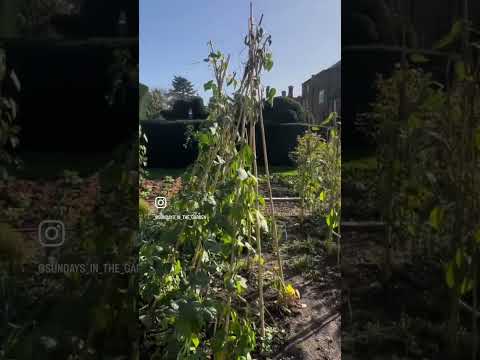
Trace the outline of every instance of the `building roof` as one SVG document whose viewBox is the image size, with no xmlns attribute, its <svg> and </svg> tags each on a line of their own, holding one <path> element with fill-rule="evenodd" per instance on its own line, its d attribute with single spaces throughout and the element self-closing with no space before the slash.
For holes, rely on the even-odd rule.
<svg viewBox="0 0 480 360">
<path fill-rule="evenodd" d="M 336 68 L 341 67 L 341 60 L 340 60 L 333 65 L 327 68 L 322 70 L 318 73 L 311 76 L 310 78 L 303 82 L 303 84 L 304 84 L 310 81 L 311 79 L 316 77 L 325 72 Z"/>
</svg>

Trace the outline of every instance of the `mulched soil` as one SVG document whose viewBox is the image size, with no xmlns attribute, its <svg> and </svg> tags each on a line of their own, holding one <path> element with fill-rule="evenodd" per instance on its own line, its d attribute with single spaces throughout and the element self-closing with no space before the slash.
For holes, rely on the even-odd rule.
<svg viewBox="0 0 480 360">
<path fill-rule="evenodd" d="M 61 179 L 48 181 L 14 180 L 0 182 L 0 222 L 5 222 L 15 227 L 24 236 L 24 248 L 26 256 L 23 260 L 27 263 L 36 263 L 44 250 L 38 240 L 38 225 L 45 220 L 61 220 L 65 226 L 66 235 L 74 230 L 83 218 L 92 212 L 96 205 L 99 191 L 99 180 L 97 174 L 84 179 L 78 179 L 78 182 L 70 183 L 65 179 Z"/>
<path fill-rule="evenodd" d="M 411 257 L 407 252 L 400 248 L 394 252 L 394 260 L 391 279 L 388 285 L 384 284 L 381 266 L 383 259 L 382 232 L 362 231 L 342 231 L 342 291 L 343 299 L 342 312 L 344 320 L 342 326 L 342 359 L 374 359 L 378 360 L 397 359 L 444 359 L 447 339 L 445 325 L 448 295 L 446 289 L 443 270 L 437 258 L 430 260 L 420 256 Z M 469 352 L 469 338 L 465 335 L 460 341 L 460 353 L 458 359 L 471 359 Z M 469 318 L 462 314 L 463 324 L 469 324 Z"/>
</svg>

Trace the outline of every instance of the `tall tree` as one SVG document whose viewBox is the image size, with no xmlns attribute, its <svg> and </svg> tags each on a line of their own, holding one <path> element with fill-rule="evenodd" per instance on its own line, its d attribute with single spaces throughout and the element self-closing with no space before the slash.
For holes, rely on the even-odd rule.
<svg viewBox="0 0 480 360">
<path fill-rule="evenodd" d="M 146 118 L 149 119 L 154 118 L 159 115 L 160 111 L 167 108 L 167 100 L 164 91 L 160 89 L 153 89 L 149 92 L 148 97 L 149 97 L 148 102 L 146 109 Z"/>
<path fill-rule="evenodd" d="M 172 88 L 168 94 L 175 100 L 187 100 L 191 98 L 196 95 L 196 91 L 194 89 L 193 85 L 190 81 L 183 77 L 179 76 L 174 76 L 172 83 Z"/>
</svg>

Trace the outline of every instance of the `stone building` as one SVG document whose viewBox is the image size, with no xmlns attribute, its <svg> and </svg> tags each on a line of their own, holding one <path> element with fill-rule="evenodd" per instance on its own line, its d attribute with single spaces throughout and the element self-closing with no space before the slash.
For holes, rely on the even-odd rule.
<svg viewBox="0 0 480 360">
<path fill-rule="evenodd" d="M 316 74 L 302 84 L 302 104 L 306 110 L 310 112 L 313 116 L 313 121 L 317 123 L 322 121 L 332 112 L 336 111 L 339 115 L 341 111 L 341 62 L 339 61 L 331 67 Z"/>
</svg>

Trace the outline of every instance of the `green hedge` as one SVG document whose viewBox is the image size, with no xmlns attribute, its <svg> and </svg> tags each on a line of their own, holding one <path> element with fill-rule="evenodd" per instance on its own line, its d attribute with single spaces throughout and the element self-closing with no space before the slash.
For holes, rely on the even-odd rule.
<svg viewBox="0 0 480 360">
<path fill-rule="evenodd" d="M 281 123 L 287 124 L 290 123 L 305 123 L 307 120 L 306 113 L 303 107 L 300 103 L 293 99 L 288 97 L 275 97 L 273 101 L 273 107 L 266 101 L 265 104 L 263 114 L 264 119 L 266 122 Z"/>
<path fill-rule="evenodd" d="M 205 123 L 205 120 L 178 120 L 172 121 L 165 120 L 161 121 L 146 121 L 141 124 L 148 138 L 148 166 L 152 168 L 176 168 L 188 166 L 193 163 L 198 153 L 196 143 L 191 143 L 185 149 L 185 145 L 187 138 L 186 134 L 189 126 L 198 129 Z M 268 122 L 265 126 L 269 163 L 270 165 L 281 166 L 289 166 L 293 164 L 288 154 L 295 148 L 297 141 L 297 137 L 301 135 L 307 131 L 308 125 L 304 124 L 292 123 L 281 124 Z M 258 153 L 259 163 L 263 164 L 263 154 L 261 146 L 259 146 Z M 258 125 L 257 132 L 257 144 L 261 144 L 261 137 L 260 128 Z"/>
<path fill-rule="evenodd" d="M 155 168 L 165 167 L 166 168 L 176 168 L 185 167 L 194 162 L 197 155 L 197 148 L 196 144 L 189 144 L 186 148 L 185 146 L 187 139 L 187 131 L 190 126 L 197 130 L 206 121 L 202 120 L 177 120 L 173 121 L 165 120 L 146 121 L 142 122 L 142 128 L 148 139 L 147 147 L 148 167 Z"/>
<path fill-rule="evenodd" d="M 110 106 L 106 100 L 106 95 L 110 93 L 112 88 L 112 80 L 110 74 L 114 58 L 114 50 L 121 45 L 131 51 L 132 59 L 138 58 L 138 41 L 119 39 L 118 44 L 109 40 L 57 40 L 17 39 L 2 39 L 2 46 L 6 51 L 9 64 L 15 71 L 21 83 L 21 90 L 18 102 L 18 121 L 21 127 L 21 146 L 23 151 L 56 152 L 97 152 L 109 151 L 116 145 L 128 140 L 138 129 L 139 86 L 131 84 L 125 93 L 124 103 Z"/>
<path fill-rule="evenodd" d="M 171 120 L 178 120 L 187 119 L 189 115 L 189 110 L 192 109 L 192 114 L 194 119 L 206 119 L 208 115 L 208 112 L 201 97 L 194 97 L 188 100 L 176 100 L 173 104 L 172 109 L 162 111 L 161 113 L 166 119 Z"/>
<path fill-rule="evenodd" d="M 265 128 L 267 147 L 267 154 L 270 165 L 279 166 L 286 166 L 293 165 L 293 163 L 289 156 L 290 152 L 293 151 L 297 143 L 297 138 L 302 135 L 308 130 L 309 126 L 305 124 L 295 123 L 280 123 L 265 122 Z M 258 125 L 256 131 L 257 137 L 256 141 L 258 149 L 257 154 L 259 160 L 262 165 L 263 162 L 263 152 L 261 146 L 262 143 L 261 138 L 261 131 Z"/>
</svg>

